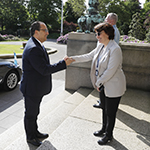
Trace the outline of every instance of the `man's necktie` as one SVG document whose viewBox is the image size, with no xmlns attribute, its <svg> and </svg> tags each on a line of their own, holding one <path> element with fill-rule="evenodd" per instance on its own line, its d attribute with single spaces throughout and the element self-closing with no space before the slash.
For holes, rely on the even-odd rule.
<svg viewBox="0 0 150 150">
<path fill-rule="evenodd" d="M 48 59 L 48 55 L 46 50 L 44 46 L 44 44 L 42 47 L 45 53 L 46 58 Z"/>
<path fill-rule="evenodd" d="M 42 46 L 44 51 L 46 52 L 46 50 L 44 46 L 45 45 Z"/>
</svg>

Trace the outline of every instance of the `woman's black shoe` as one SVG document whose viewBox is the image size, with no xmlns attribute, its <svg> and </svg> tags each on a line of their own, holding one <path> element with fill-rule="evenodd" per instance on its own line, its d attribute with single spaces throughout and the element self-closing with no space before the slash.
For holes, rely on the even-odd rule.
<svg viewBox="0 0 150 150">
<path fill-rule="evenodd" d="M 101 103 L 96 103 L 98 104 L 94 104 L 93 107 L 98 108 L 102 108 L 102 107 Z"/>
<path fill-rule="evenodd" d="M 48 138 L 49 135 L 47 134 L 42 133 L 38 132 L 36 134 L 37 139 L 38 138 L 44 138 L 42 139 Z"/>
<path fill-rule="evenodd" d="M 106 135 L 103 137 L 101 137 L 103 138 L 99 140 L 98 143 L 100 145 L 105 145 L 107 142 L 112 140 L 113 136 L 109 137 Z"/>
<path fill-rule="evenodd" d="M 95 136 L 104 136 L 102 135 L 106 132 L 104 130 L 100 130 L 93 133 Z"/>
<path fill-rule="evenodd" d="M 39 139 L 35 138 L 33 139 L 27 139 L 27 142 L 35 146 L 40 146 L 42 143 Z"/>
</svg>

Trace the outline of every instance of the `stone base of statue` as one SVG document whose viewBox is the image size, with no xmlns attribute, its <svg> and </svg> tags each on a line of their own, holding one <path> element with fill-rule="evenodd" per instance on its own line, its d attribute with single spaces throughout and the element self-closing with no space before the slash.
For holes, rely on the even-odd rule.
<svg viewBox="0 0 150 150">
<path fill-rule="evenodd" d="M 71 65 L 67 67 L 66 73 L 65 88 L 68 89 L 76 90 L 80 87 L 94 88 L 93 87 L 90 78 L 90 76 L 91 62 L 86 62 L 84 63 L 77 63 L 71 64 Z M 69 33 L 67 45 L 67 54 L 68 56 L 79 55 L 83 54 L 88 53 L 93 50 L 96 46 L 97 42 L 97 40 L 94 33 L 87 34 L 83 33 Z"/>
</svg>

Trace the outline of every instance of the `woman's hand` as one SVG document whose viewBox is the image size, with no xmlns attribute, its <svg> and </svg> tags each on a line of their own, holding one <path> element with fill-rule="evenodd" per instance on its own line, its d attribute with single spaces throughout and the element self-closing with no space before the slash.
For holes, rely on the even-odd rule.
<svg viewBox="0 0 150 150">
<path fill-rule="evenodd" d="M 99 89 L 99 87 L 97 87 L 97 91 L 100 92 L 101 92 Z"/>
<path fill-rule="evenodd" d="M 104 89 L 104 86 L 102 85 L 99 87 L 97 87 L 97 91 L 100 92 Z"/>
</svg>

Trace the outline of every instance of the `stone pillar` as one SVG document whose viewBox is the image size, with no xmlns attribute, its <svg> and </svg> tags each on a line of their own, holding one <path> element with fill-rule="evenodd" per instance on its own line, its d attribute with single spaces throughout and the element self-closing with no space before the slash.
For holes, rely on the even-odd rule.
<svg viewBox="0 0 150 150">
<path fill-rule="evenodd" d="M 68 89 L 76 90 L 80 87 L 94 88 L 93 87 L 90 78 L 90 74 L 91 62 L 87 62 L 85 63 L 79 63 L 71 64 L 71 65 L 67 67 L 66 73 L 65 88 Z M 67 55 L 70 56 L 79 55 L 83 54 L 88 53 L 93 50 L 96 46 L 97 42 L 97 40 L 94 34 L 94 33 L 87 34 L 83 33 L 69 33 L 67 44 Z"/>
</svg>

